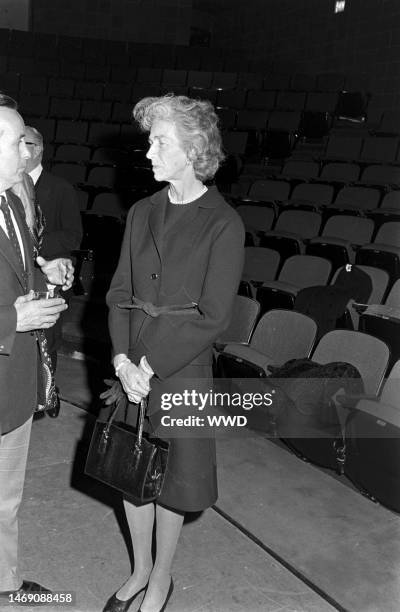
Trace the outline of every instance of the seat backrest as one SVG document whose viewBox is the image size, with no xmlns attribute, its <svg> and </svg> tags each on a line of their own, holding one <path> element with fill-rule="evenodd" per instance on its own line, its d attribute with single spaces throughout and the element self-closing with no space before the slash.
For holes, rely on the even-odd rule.
<svg viewBox="0 0 400 612">
<path fill-rule="evenodd" d="M 275 91 L 256 90 L 252 90 L 248 92 L 246 106 L 248 109 L 261 110 L 270 110 L 275 107 L 276 95 Z"/>
<path fill-rule="evenodd" d="M 289 197 L 289 193 L 291 188 L 290 183 L 286 181 L 266 180 L 255 180 L 249 190 L 248 196 L 253 199 L 266 201 L 275 200 L 285 200 Z"/>
<path fill-rule="evenodd" d="M 306 92 L 296 91 L 279 91 L 277 99 L 277 108 L 283 110 L 303 110 L 305 105 L 306 96 Z"/>
<path fill-rule="evenodd" d="M 268 282 L 275 279 L 280 262 L 280 254 L 276 251 L 268 248 L 258 247 L 245 247 L 245 260 L 243 274 L 243 278 L 258 281 Z"/>
<path fill-rule="evenodd" d="M 383 115 L 381 123 L 379 127 L 380 132 L 396 134 L 400 134 L 400 111 L 386 111 Z"/>
<path fill-rule="evenodd" d="M 53 98 L 51 99 L 49 115 L 52 116 L 73 119 L 77 119 L 79 116 L 81 105 L 80 100 L 76 100 L 60 98 Z"/>
<path fill-rule="evenodd" d="M 384 198 L 383 196 L 382 202 L 380 208 L 384 209 L 385 208 L 391 208 L 396 209 L 400 211 L 400 190 L 394 190 L 385 194 Z"/>
<path fill-rule="evenodd" d="M 317 75 L 317 89 L 321 91 L 333 91 L 337 92 L 341 90 L 344 86 L 345 82 L 345 75 L 341 73 L 335 73 L 327 72 L 325 73 L 321 73 Z"/>
<path fill-rule="evenodd" d="M 337 92 L 309 92 L 308 97 L 307 95 L 306 110 L 312 111 L 332 113 L 335 109 L 337 104 L 338 96 Z"/>
<path fill-rule="evenodd" d="M 88 160 L 90 158 L 91 150 L 89 146 L 81 145 L 72 145 L 61 145 L 57 147 L 55 155 L 55 159 L 59 160 L 68 161 L 76 161 L 76 162 Z"/>
<path fill-rule="evenodd" d="M 298 235 L 302 238 L 311 238 L 317 236 L 319 232 L 322 218 L 320 213 L 306 210 L 284 210 L 279 216 L 273 231 L 284 231 L 294 233 Z"/>
<path fill-rule="evenodd" d="M 317 178 L 319 171 L 319 166 L 317 162 L 309 161 L 298 161 L 294 160 L 292 161 L 287 161 L 284 165 L 282 171 L 282 175 L 290 177 L 311 178 Z"/>
<path fill-rule="evenodd" d="M 395 246 L 400 247 L 400 222 L 392 221 L 383 224 L 379 229 L 375 238 L 374 242 L 386 244 Z"/>
<path fill-rule="evenodd" d="M 99 193 L 95 198 L 91 210 L 94 213 L 101 215 L 111 216 L 119 218 L 123 218 L 126 214 L 126 209 L 122 206 L 120 198 L 116 194 L 112 193 Z"/>
<path fill-rule="evenodd" d="M 260 311 L 260 304 L 256 300 L 240 295 L 235 295 L 232 316 L 228 327 L 221 335 L 218 340 L 220 342 L 249 342 L 257 319 Z"/>
<path fill-rule="evenodd" d="M 262 86 L 262 75 L 258 74 L 254 72 L 249 72 L 245 71 L 238 74 L 238 79 L 237 86 L 243 88 L 247 90 L 251 90 L 255 89 L 261 90 Z"/>
<path fill-rule="evenodd" d="M 399 399 L 400 397 L 400 360 L 397 360 L 394 364 L 383 386 L 381 397 L 381 402 L 389 404 L 398 407 L 400 413 Z"/>
<path fill-rule="evenodd" d="M 291 76 L 289 74 L 271 73 L 264 77 L 263 89 L 268 90 L 284 90 L 289 88 Z"/>
<path fill-rule="evenodd" d="M 237 127 L 240 128 L 261 129 L 265 129 L 267 123 L 268 117 L 268 112 L 263 110 L 240 109 L 237 114 Z"/>
<path fill-rule="evenodd" d="M 387 289 L 389 281 L 389 275 L 387 271 L 382 269 L 370 266 L 362 265 L 357 264 L 357 268 L 363 271 L 370 276 L 372 284 L 372 291 L 368 300 L 368 304 L 380 304 Z M 335 273 L 332 279 L 331 284 L 333 284 L 340 272 L 344 268 L 339 268 Z"/>
<path fill-rule="evenodd" d="M 335 204 L 349 204 L 361 209 L 372 209 L 377 207 L 381 196 L 379 190 L 373 188 L 358 186 L 349 186 L 341 188 L 335 200 Z"/>
<path fill-rule="evenodd" d="M 368 243 L 372 236 L 374 229 L 374 224 L 373 220 L 357 216 L 347 215 L 334 215 L 327 220 L 322 232 L 322 236 L 339 238 L 356 244 L 361 244 Z"/>
<path fill-rule="evenodd" d="M 164 69 L 162 76 L 162 84 L 169 86 L 185 86 L 187 81 L 187 71 L 182 69 Z"/>
<path fill-rule="evenodd" d="M 292 75 L 290 85 L 291 90 L 306 92 L 312 91 L 316 86 L 316 75 L 298 73 Z"/>
<path fill-rule="evenodd" d="M 344 162 L 332 162 L 326 164 L 323 168 L 319 177 L 328 180 L 334 180 L 346 182 L 349 182 L 358 180 L 360 173 L 360 166 L 357 164 L 348 163 Z"/>
<path fill-rule="evenodd" d="M 263 230 L 268 231 L 272 226 L 274 219 L 274 211 L 266 206 L 248 205 L 245 204 L 240 206 L 236 209 L 243 221 L 246 228 L 261 231 Z"/>
<path fill-rule="evenodd" d="M 286 132 L 295 132 L 299 128 L 301 117 L 301 111 L 284 111 L 276 110 L 271 112 L 268 122 L 268 130 L 274 130 Z"/>
<path fill-rule="evenodd" d="M 187 83 L 189 87 L 210 88 L 212 80 L 213 75 L 211 71 L 190 70 L 188 73 Z"/>
<path fill-rule="evenodd" d="M 231 89 L 235 88 L 237 81 L 237 72 L 224 72 L 214 71 L 212 79 L 212 87 L 215 88 Z"/>
<path fill-rule="evenodd" d="M 249 135 L 247 131 L 237 131 L 225 130 L 222 134 L 223 142 L 223 146 L 227 153 L 232 154 L 241 155 L 245 156 L 245 153 Z"/>
<path fill-rule="evenodd" d="M 355 160 L 359 159 L 362 143 L 362 138 L 358 136 L 350 137 L 333 135 L 329 137 L 326 152 L 326 157 L 333 159 L 338 158 L 351 160 Z"/>
<path fill-rule="evenodd" d="M 162 69 L 158 68 L 139 67 L 137 73 L 137 80 L 139 83 L 143 83 L 160 84 L 162 76 Z"/>
<path fill-rule="evenodd" d="M 113 124 L 107 123 L 91 123 L 87 140 L 90 145 L 93 145 L 113 147 L 119 143 L 120 125 Z"/>
<path fill-rule="evenodd" d="M 329 205 L 332 201 L 334 192 L 334 188 L 330 185 L 320 184 L 314 183 L 316 184 L 300 184 L 295 187 L 291 195 L 291 199 L 295 200 L 298 199 L 303 200 L 307 200 L 323 205 Z"/>
<path fill-rule="evenodd" d="M 372 136 L 365 138 L 363 147 L 361 153 L 361 159 L 366 160 L 370 160 L 382 162 L 394 162 L 397 154 L 400 139 L 396 138 Z"/>
<path fill-rule="evenodd" d="M 81 100 L 85 99 L 96 100 L 101 100 L 103 96 L 103 84 L 90 81 L 79 81 L 75 83 L 74 97 Z"/>
<path fill-rule="evenodd" d="M 310 255 L 293 255 L 286 260 L 279 275 L 279 281 L 287 282 L 296 286 L 296 287 L 303 288 L 315 285 L 325 285 L 327 282 L 331 273 L 332 265 L 330 261 L 324 258 Z"/>
<path fill-rule="evenodd" d="M 400 279 L 397 279 L 393 285 L 385 301 L 385 305 L 389 307 L 391 307 L 400 309 Z"/>
<path fill-rule="evenodd" d="M 271 310 L 264 314 L 257 325 L 250 343 L 251 347 L 260 352 L 273 357 L 275 363 L 284 363 L 290 359 L 308 357 L 311 351 L 315 341 L 317 330 L 317 324 L 311 317 L 291 310 L 277 310 Z"/>
<path fill-rule="evenodd" d="M 86 139 L 88 131 L 88 122 L 84 121 L 80 121 L 58 120 L 57 123 L 56 135 L 55 138 L 56 142 L 75 142 L 79 143 L 82 142 L 86 142 Z"/>
<path fill-rule="evenodd" d="M 324 335 L 320 340 L 315 349 L 312 355 L 312 359 L 318 363 L 323 364 L 339 361 L 348 362 L 358 369 L 363 380 L 366 394 L 377 394 L 383 379 L 388 363 L 390 351 L 387 345 L 381 340 L 371 335 L 356 331 L 348 330 L 333 330 Z"/>
<path fill-rule="evenodd" d="M 117 174 L 114 167 L 93 167 L 90 171 L 88 175 L 87 182 L 95 186 L 99 185 L 107 187 L 113 187 L 115 184 Z"/>
<path fill-rule="evenodd" d="M 395 166 L 382 165 L 372 164 L 374 165 L 367 166 L 363 172 L 361 177 L 361 181 L 366 182 L 374 183 L 380 185 L 400 185 L 400 168 Z"/>
<path fill-rule="evenodd" d="M 81 183 L 85 181 L 86 173 L 86 167 L 71 163 L 57 163 L 52 166 L 52 173 L 53 173 L 64 178 L 68 181 L 74 184 L 77 183 Z"/>
<path fill-rule="evenodd" d="M 239 89 L 230 89 L 226 90 L 222 90 L 218 92 L 217 103 L 218 106 L 236 109 L 240 109 L 244 108 L 245 104 L 246 96 L 246 91 Z"/>
</svg>

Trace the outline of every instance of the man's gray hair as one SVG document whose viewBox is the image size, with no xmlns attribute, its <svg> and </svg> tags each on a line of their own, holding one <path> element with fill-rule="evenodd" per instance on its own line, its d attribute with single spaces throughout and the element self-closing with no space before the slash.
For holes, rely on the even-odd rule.
<svg viewBox="0 0 400 612">
<path fill-rule="evenodd" d="M 11 97 L 4 93 L 4 92 L 0 91 L 0 107 L 4 107 L 9 108 L 15 110 L 17 110 L 18 106 L 18 103 Z"/>
<path fill-rule="evenodd" d="M 40 145 L 43 149 L 43 137 L 42 135 L 37 129 L 32 126 L 27 126 L 26 125 L 25 130 L 26 135 L 28 131 L 31 131 L 33 134 L 37 142 L 33 143 Z M 28 137 L 28 141 L 29 143 L 29 139 Z"/>
</svg>

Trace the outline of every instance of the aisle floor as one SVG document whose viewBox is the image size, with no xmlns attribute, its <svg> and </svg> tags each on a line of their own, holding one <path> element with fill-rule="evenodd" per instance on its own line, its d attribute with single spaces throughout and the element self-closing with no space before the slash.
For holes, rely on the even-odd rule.
<svg viewBox="0 0 400 612">
<path fill-rule="evenodd" d="M 260 434 L 252 432 L 234 439 L 218 433 L 219 498 L 215 507 L 197 516 L 190 516 L 184 527 L 174 564 L 175 591 L 168 607 L 170 612 L 326 612 L 337 609 L 358 612 L 394 612 L 400 609 L 400 517 L 363 497 L 359 493 L 311 465 L 304 463 Z M 21 561 L 25 578 L 36 580 L 55 590 L 75 592 L 77 602 L 71 607 L 45 606 L 48 611 L 65 609 L 80 612 L 101 612 L 104 603 L 130 573 L 130 560 L 125 540 L 126 532 L 118 497 L 83 474 L 83 464 L 94 417 L 91 413 L 102 375 L 95 363 L 60 357 L 58 381 L 63 399 L 61 413 L 58 419 L 44 418 L 34 423 L 23 507 L 21 513 Z M 140 598 L 129 610 L 135 612 L 140 605 Z M 31 610 L 13 605 L 13 609 Z M 0 610 L 11 609 L 0 605 Z"/>
</svg>

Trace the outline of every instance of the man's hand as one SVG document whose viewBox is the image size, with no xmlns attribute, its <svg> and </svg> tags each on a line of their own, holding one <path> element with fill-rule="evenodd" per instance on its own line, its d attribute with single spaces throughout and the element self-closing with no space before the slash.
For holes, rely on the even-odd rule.
<svg viewBox="0 0 400 612">
<path fill-rule="evenodd" d="M 52 327 L 60 316 L 60 313 L 67 309 L 68 306 L 62 298 L 55 298 L 35 300 L 33 290 L 29 294 L 18 297 L 14 304 L 17 314 L 17 321 L 16 332 L 24 332 L 39 329 Z"/>
<path fill-rule="evenodd" d="M 63 290 L 66 291 L 72 287 L 74 276 L 74 268 L 70 259 L 64 258 L 60 258 L 48 261 L 43 258 L 40 255 L 36 260 L 37 264 L 40 266 L 42 271 L 47 278 L 48 282 L 55 285 L 61 285 Z"/>
</svg>

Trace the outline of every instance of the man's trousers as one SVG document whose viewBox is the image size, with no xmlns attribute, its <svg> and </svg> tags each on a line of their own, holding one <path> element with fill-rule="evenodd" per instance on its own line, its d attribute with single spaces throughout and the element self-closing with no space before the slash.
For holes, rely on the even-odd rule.
<svg viewBox="0 0 400 612">
<path fill-rule="evenodd" d="M 0 436 L 0 592 L 19 589 L 23 581 L 19 573 L 18 564 L 18 513 L 22 497 L 25 478 L 26 466 L 32 422 L 31 418 L 21 426 L 7 433 Z"/>
</svg>

